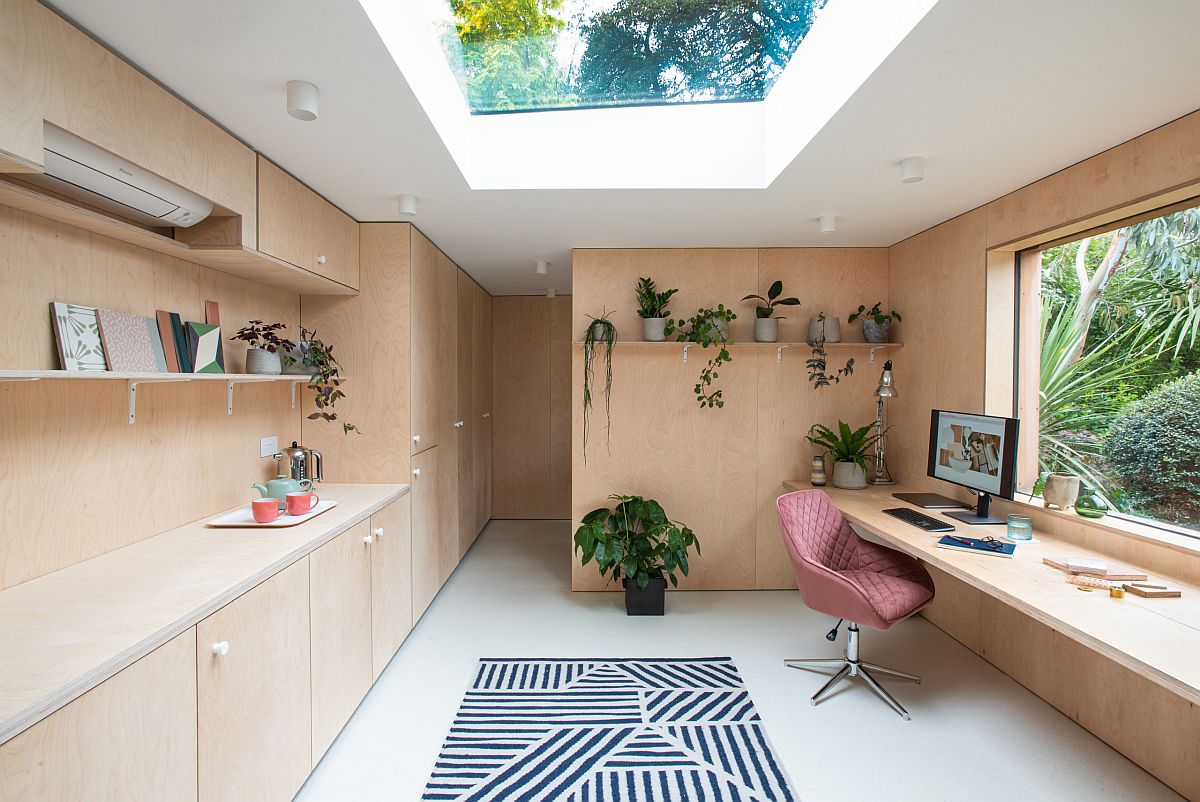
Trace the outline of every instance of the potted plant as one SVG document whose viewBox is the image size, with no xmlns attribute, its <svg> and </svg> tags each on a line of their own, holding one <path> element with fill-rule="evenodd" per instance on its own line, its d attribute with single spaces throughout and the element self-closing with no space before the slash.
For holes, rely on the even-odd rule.
<svg viewBox="0 0 1200 802">
<path fill-rule="evenodd" d="M 852 375 L 854 367 L 854 358 L 848 359 L 844 367 L 836 370 L 832 373 L 827 373 L 827 353 L 824 347 L 826 341 L 823 336 L 827 319 L 822 313 L 812 320 L 820 322 L 815 331 L 817 335 L 813 336 L 814 327 L 810 324 L 810 338 L 807 343 L 811 350 L 811 356 L 806 362 L 809 381 L 814 382 L 814 390 L 840 383 L 841 378 Z"/>
<path fill-rule="evenodd" d="M 863 324 L 864 340 L 869 343 L 887 343 L 891 320 L 902 321 L 901 315 L 894 309 L 889 315 L 881 312 L 881 303 L 877 301 L 869 311 L 864 305 L 860 305 L 857 311 L 848 316 L 848 323 L 853 323 L 861 317 Z"/>
<path fill-rule="evenodd" d="M 282 372 L 282 364 L 280 350 L 287 351 L 295 347 L 295 343 L 279 336 L 277 332 L 287 327 L 282 323 L 265 324 L 262 320 L 250 320 L 248 325 L 238 330 L 231 339 L 245 342 L 248 346 L 245 369 L 247 374 L 276 375 Z M 283 358 L 290 364 L 292 358 L 285 354 Z"/>
<path fill-rule="evenodd" d="M 765 298 L 759 295 L 751 294 L 743 297 L 742 302 L 753 299 L 761 302 L 756 308 L 755 331 L 755 342 L 776 342 L 778 338 L 778 320 L 787 318 L 778 318 L 773 316 L 776 306 L 782 305 L 797 306 L 801 303 L 797 297 L 779 298 L 783 290 L 783 284 L 781 280 L 776 280 L 770 287 Z"/>
<path fill-rule="evenodd" d="M 333 347 L 320 340 L 315 332 L 301 327 L 301 336 L 308 344 L 307 357 L 312 367 L 308 388 L 314 392 L 314 402 L 318 411 L 306 416 L 310 420 L 323 420 L 331 422 L 338 420 L 338 414 L 333 410 L 338 400 L 346 396 L 340 388 L 341 381 L 339 364 L 332 354 Z M 343 421 L 342 426 L 345 435 L 352 431 L 362 433 L 354 424 Z"/>
<path fill-rule="evenodd" d="M 874 422 L 854 431 L 843 421 L 839 421 L 837 433 L 822 424 L 815 424 L 809 429 L 806 438 L 809 442 L 823 449 L 822 455 L 829 454 L 834 458 L 834 469 L 832 479 L 832 486 L 844 489 L 861 489 L 866 487 L 866 461 L 873 458 L 870 453 L 880 436 Z"/>
<path fill-rule="evenodd" d="M 673 288 L 659 293 L 652 278 L 640 278 L 635 288 L 639 306 L 638 313 L 643 322 L 643 336 L 645 341 L 658 342 L 665 340 L 664 328 L 670 314 L 667 308 L 668 301 L 678 290 Z"/>
<path fill-rule="evenodd" d="M 601 575 L 624 583 L 627 615 L 664 615 L 666 580 L 674 587 L 678 586 L 677 571 L 686 577 L 689 571 L 688 550 L 694 546 L 696 554 L 700 555 L 700 544 L 693 531 L 682 523 L 670 520 L 657 500 L 628 495 L 610 495 L 609 500 L 617 502 L 615 508 L 601 507 L 587 514 L 574 534 L 574 548 L 585 566 L 594 558 Z"/>
<path fill-rule="evenodd" d="M 732 341 L 729 336 L 728 323 L 736 318 L 736 313 L 720 304 L 716 309 L 701 308 L 689 319 L 669 320 L 665 328 L 666 336 L 676 335 L 677 341 L 695 343 L 706 349 L 711 346 L 717 349 L 715 355 L 710 358 L 701 372 L 700 379 L 693 390 L 702 408 L 724 407 L 723 390 L 711 388 L 719 375 L 718 369 L 722 363 L 732 362 L 732 357 L 727 347 Z"/>
<path fill-rule="evenodd" d="M 809 319 L 809 332 L 808 341 L 820 341 L 824 343 L 835 343 L 840 342 L 840 323 L 838 317 L 829 317 L 822 312 Z"/>
<path fill-rule="evenodd" d="M 611 422 L 611 398 L 612 372 L 611 361 L 613 344 L 616 339 L 617 333 L 607 311 L 603 311 L 600 317 L 594 318 L 585 331 L 583 341 L 584 375 L 583 398 L 583 455 L 586 462 L 589 427 L 589 415 L 592 405 L 592 387 L 597 346 L 601 346 L 604 365 L 605 383 L 604 388 L 606 419 L 606 441 Z"/>
</svg>

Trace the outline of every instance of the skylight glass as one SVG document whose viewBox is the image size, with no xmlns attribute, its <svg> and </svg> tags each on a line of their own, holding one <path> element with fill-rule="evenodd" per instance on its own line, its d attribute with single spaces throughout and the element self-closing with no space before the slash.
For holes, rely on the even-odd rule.
<svg viewBox="0 0 1200 802">
<path fill-rule="evenodd" d="M 473 114 L 482 114 L 576 108 L 763 100 L 809 31 L 827 0 L 426 0 L 444 51 Z"/>
</svg>

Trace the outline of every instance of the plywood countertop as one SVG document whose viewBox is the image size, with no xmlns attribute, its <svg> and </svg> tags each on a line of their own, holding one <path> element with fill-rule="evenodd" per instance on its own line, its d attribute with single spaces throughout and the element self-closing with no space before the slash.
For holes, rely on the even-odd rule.
<svg viewBox="0 0 1200 802">
<path fill-rule="evenodd" d="M 296 527 L 280 529 L 217 529 L 204 527 L 202 519 L 0 592 L 0 744 L 183 632 L 225 604 L 407 493 L 409 485 L 321 484 L 320 496 L 339 502 L 333 509 Z"/>
<path fill-rule="evenodd" d="M 1097 651 L 1196 704 L 1200 702 L 1200 587 L 1150 572 L 1150 578 L 1183 590 L 1182 598 L 1156 599 L 1141 598 L 1128 594 L 1118 601 L 1103 591 L 1084 593 L 1068 582 L 1066 574 L 1042 563 L 1043 557 L 1094 557 L 1116 565 L 1121 562 L 1040 530 L 1034 532 L 1040 542 L 1019 544 L 1013 560 L 937 548 L 936 544 L 944 533 L 928 533 L 882 512 L 883 508 L 915 507 L 892 497 L 893 492 L 912 492 L 903 486 L 869 487 L 863 490 L 843 490 L 830 487 L 814 488 L 808 482 L 790 481 L 783 483 L 788 490 L 824 490 L 851 524 L 1004 602 L 1057 631 Z M 1005 526 L 971 526 L 946 519 L 957 526 L 956 535 L 967 537 L 1001 536 Z M 932 517 L 942 518 L 939 510 L 921 510 Z"/>
</svg>

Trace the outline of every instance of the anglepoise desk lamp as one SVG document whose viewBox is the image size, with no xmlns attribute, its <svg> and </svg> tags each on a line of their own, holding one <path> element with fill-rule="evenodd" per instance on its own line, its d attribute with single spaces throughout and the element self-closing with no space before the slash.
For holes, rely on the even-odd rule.
<svg viewBox="0 0 1200 802">
<path fill-rule="evenodd" d="M 898 397 L 892 373 L 892 360 L 887 360 L 883 367 L 879 384 L 874 393 L 877 399 L 877 409 L 876 424 L 878 436 L 874 448 L 874 461 L 875 465 L 873 475 L 870 480 L 870 484 L 877 485 L 885 485 L 894 484 L 887 469 L 885 461 L 886 434 L 885 419 L 885 399 Z"/>
</svg>

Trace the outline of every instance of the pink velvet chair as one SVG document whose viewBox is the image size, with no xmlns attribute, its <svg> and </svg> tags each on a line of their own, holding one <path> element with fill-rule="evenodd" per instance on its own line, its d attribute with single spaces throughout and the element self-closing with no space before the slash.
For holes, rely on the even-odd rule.
<svg viewBox="0 0 1200 802">
<path fill-rule="evenodd" d="M 915 558 L 858 537 L 829 497 L 820 490 L 791 492 L 776 499 L 783 537 L 791 559 L 801 597 L 809 608 L 849 621 L 847 646 L 842 659 L 798 659 L 785 661 L 790 668 L 837 668 L 837 672 L 810 700 L 814 706 L 846 677 L 858 677 L 907 721 L 909 714 L 875 678 L 871 672 L 920 683 L 919 677 L 859 660 L 859 625 L 884 631 L 927 606 L 935 595 L 931 577 Z M 829 641 L 835 641 L 841 621 L 826 636 Z"/>
</svg>

